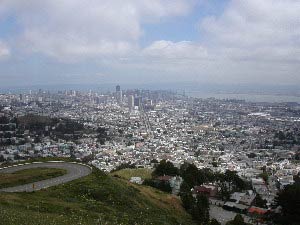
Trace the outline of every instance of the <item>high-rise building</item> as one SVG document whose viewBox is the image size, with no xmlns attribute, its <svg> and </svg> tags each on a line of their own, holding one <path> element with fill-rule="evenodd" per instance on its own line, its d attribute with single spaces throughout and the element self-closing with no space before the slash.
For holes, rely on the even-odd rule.
<svg viewBox="0 0 300 225">
<path fill-rule="evenodd" d="M 134 100 L 134 106 L 140 107 L 141 101 L 141 97 L 135 97 Z"/>
<path fill-rule="evenodd" d="M 123 100 L 122 90 L 121 89 L 118 93 L 117 91 L 117 99 L 120 104 Z"/>
<path fill-rule="evenodd" d="M 128 106 L 130 109 L 134 108 L 134 96 L 133 95 L 129 95 L 128 98 Z"/>
<path fill-rule="evenodd" d="M 120 85 L 117 85 L 116 88 L 116 92 L 120 92 L 121 90 L 121 89 Z"/>
<path fill-rule="evenodd" d="M 118 103 L 121 103 L 123 99 L 122 93 L 120 85 L 117 85 L 116 88 L 116 96 L 115 94 Z"/>
</svg>

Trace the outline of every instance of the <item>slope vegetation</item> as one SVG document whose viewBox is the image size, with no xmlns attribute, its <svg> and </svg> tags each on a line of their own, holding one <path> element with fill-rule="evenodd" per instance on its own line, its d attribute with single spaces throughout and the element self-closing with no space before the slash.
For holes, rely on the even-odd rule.
<svg viewBox="0 0 300 225">
<path fill-rule="evenodd" d="M 178 224 L 182 224 L 193 225 L 194 223 L 189 215 L 185 212 L 181 206 L 180 201 L 177 197 L 169 195 L 148 187 L 131 184 L 124 180 L 104 174 L 104 173 L 94 168 L 92 173 L 85 177 L 68 183 L 32 193 L 0 193 L 0 224 L 11 225 L 29 225 L 37 225 L 47 224 L 51 225 L 88 224 L 94 225 L 105 224 L 113 225 L 128 224 L 151 224 L 156 225 L 163 224 L 167 225 Z"/>
</svg>

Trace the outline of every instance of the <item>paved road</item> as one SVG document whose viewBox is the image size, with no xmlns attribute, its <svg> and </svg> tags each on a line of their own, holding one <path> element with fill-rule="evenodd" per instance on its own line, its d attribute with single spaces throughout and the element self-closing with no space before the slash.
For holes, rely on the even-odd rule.
<svg viewBox="0 0 300 225">
<path fill-rule="evenodd" d="M 91 172 L 91 168 L 87 166 L 79 164 L 63 162 L 47 162 L 45 163 L 38 163 L 28 164 L 20 166 L 16 166 L 4 169 L 0 169 L 0 173 L 11 173 L 22 170 L 26 169 L 37 168 L 58 168 L 67 170 L 67 174 L 57 177 L 45 180 L 39 181 L 34 183 L 34 190 L 38 190 L 49 187 L 64 183 L 89 175 Z M 33 183 L 29 183 L 31 184 L 27 184 L 13 187 L 0 189 L 0 192 L 32 192 L 33 190 Z"/>
</svg>

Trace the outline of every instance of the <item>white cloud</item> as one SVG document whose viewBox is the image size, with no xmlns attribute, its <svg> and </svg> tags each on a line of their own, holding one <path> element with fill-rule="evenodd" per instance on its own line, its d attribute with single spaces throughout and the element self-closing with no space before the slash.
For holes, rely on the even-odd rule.
<svg viewBox="0 0 300 225">
<path fill-rule="evenodd" d="M 129 54 L 137 48 L 139 39 L 143 33 L 141 25 L 146 22 L 156 22 L 163 18 L 182 15 L 186 14 L 191 8 L 193 0 L 154 0 L 150 1 L 146 0 L 91 0 L 87 1 L 83 0 L 5 0 L 1 3 L 2 7 L 2 14 L 6 10 L 14 13 L 22 27 L 23 31 L 22 40 L 28 51 L 39 52 L 52 56 L 60 58 L 82 58 L 92 56 L 122 56 L 125 54 Z"/>
<path fill-rule="evenodd" d="M 0 59 L 8 57 L 10 54 L 10 50 L 8 46 L 3 42 L 0 40 Z"/>
<path fill-rule="evenodd" d="M 207 17 L 200 22 L 200 29 L 202 37 L 202 41 L 198 43 L 194 42 L 183 42 L 157 41 L 142 51 L 145 57 L 145 68 L 162 72 L 172 72 L 176 78 L 181 74 L 189 74 L 189 79 L 199 80 L 209 82 L 217 82 L 221 83 L 232 82 L 247 82 L 294 83 L 300 83 L 300 78 L 299 74 L 300 66 L 300 1 L 296 0 L 233 0 L 228 3 L 223 12 L 218 16 L 211 16 Z"/>
<path fill-rule="evenodd" d="M 215 49 L 223 50 L 223 54 L 233 59 L 264 60 L 285 61 L 289 60 L 291 61 L 300 60 L 300 1 L 296 0 L 250 0 L 246 1 L 232 0 L 227 7 L 221 16 L 217 17 L 208 17 L 201 22 L 200 28 L 206 37 L 207 42 L 214 46 Z"/>
<path fill-rule="evenodd" d="M 176 59 L 180 60 L 197 59 L 205 59 L 209 56 L 207 56 L 207 52 L 205 48 L 192 42 L 188 41 L 175 42 L 163 40 L 159 40 L 161 41 L 156 41 L 149 46 L 144 49 L 143 50 L 143 55 L 146 56 L 153 57 L 161 59 L 163 58 L 168 59 Z"/>
<path fill-rule="evenodd" d="M 138 73 L 143 70 L 158 74 L 197 80 L 223 82 L 252 82 L 256 79 L 275 82 L 300 83 L 299 69 L 300 71 L 300 0 L 230 0 L 220 15 L 206 17 L 200 21 L 199 25 L 201 41 L 187 41 L 155 40 L 145 48 L 140 48 L 140 41 L 143 34 L 143 26 L 147 23 L 158 23 L 163 20 L 189 14 L 195 3 L 207 0 L 62 0 L 0 0 L 0 18 L 11 13 L 16 16 L 17 22 L 21 28 L 16 39 L 10 40 L 13 46 L 21 46 L 29 52 L 41 53 L 65 61 L 78 61 L 93 57 L 107 68 L 119 67 L 119 71 L 127 70 L 131 73 Z M 5 48 L 9 55 L 9 49 L 0 45 L 0 56 Z"/>
</svg>

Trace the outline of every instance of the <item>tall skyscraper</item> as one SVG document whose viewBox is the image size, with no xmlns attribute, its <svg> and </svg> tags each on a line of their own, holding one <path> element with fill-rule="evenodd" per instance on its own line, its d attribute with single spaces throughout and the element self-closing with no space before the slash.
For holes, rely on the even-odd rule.
<svg viewBox="0 0 300 225">
<path fill-rule="evenodd" d="M 123 98 L 121 89 L 120 85 L 117 85 L 116 88 L 116 98 L 119 104 L 122 102 Z"/>
<path fill-rule="evenodd" d="M 134 96 L 133 95 L 129 95 L 128 98 L 128 106 L 130 109 L 134 108 Z"/>
<path fill-rule="evenodd" d="M 134 100 L 134 106 L 140 107 L 141 101 L 141 97 L 135 97 Z"/>
<path fill-rule="evenodd" d="M 120 85 L 117 85 L 116 88 L 116 92 L 120 92 L 121 90 L 121 89 Z"/>
</svg>

